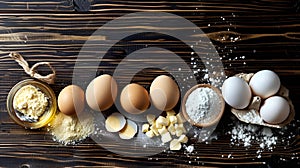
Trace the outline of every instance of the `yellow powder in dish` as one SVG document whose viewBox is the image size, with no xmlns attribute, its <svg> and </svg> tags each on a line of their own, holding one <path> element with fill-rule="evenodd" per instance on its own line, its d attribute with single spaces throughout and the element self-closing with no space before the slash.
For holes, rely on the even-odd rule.
<svg viewBox="0 0 300 168">
<path fill-rule="evenodd" d="M 50 124 L 50 128 L 49 130 L 53 136 L 53 139 L 65 145 L 71 144 L 75 144 L 75 143 L 85 139 L 86 138 L 94 131 L 94 125 L 93 118 L 91 117 L 86 117 L 86 118 L 79 121 L 79 120 L 76 115 L 70 116 L 64 114 L 60 112 L 61 113 L 58 113 L 54 119 Z"/>
<path fill-rule="evenodd" d="M 13 100 L 13 105 L 14 109 L 18 111 L 26 116 L 30 118 L 37 119 L 44 113 L 48 105 L 48 97 L 36 87 L 32 85 L 26 85 L 19 89 L 16 93 Z"/>
</svg>

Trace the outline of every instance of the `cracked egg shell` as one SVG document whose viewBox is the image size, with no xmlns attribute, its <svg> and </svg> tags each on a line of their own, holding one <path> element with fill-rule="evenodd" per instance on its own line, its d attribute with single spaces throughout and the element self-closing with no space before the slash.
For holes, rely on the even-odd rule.
<svg viewBox="0 0 300 168">
<path fill-rule="evenodd" d="M 119 137 L 122 139 L 132 139 L 136 134 L 138 130 L 138 127 L 136 123 L 128 119 L 127 118 L 127 122 L 123 129 L 119 131 Z"/>
<path fill-rule="evenodd" d="M 125 127 L 126 123 L 126 119 L 125 118 L 122 114 L 118 113 L 114 113 L 112 114 L 108 117 L 107 118 L 105 121 L 105 126 L 107 131 L 110 132 L 117 132 L 121 130 Z"/>
</svg>

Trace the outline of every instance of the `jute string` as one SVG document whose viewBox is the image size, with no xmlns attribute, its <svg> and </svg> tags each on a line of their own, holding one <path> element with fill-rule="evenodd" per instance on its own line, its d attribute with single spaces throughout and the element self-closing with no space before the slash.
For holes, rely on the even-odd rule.
<svg viewBox="0 0 300 168">
<path fill-rule="evenodd" d="M 51 66 L 49 62 L 39 62 L 35 64 L 30 68 L 28 63 L 27 62 L 22 56 L 22 55 L 16 52 L 12 52 L 8 55 L 12 58 L 23 68 L 26 73 L 32 77 L 47 83 L 50 84 L 54 84 L 56 76 L 56 74 L 55 69 Z M 53 73 L 44 76 L 39 74 L 37 71 L 38 66 L 42 66 L 40 65 L 45 65 L 49 67 L 52 72 Z"/>
</svg>

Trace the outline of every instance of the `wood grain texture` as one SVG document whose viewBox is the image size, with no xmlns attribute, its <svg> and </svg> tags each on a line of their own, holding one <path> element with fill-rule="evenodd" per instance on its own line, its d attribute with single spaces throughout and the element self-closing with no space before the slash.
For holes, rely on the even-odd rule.
<svg viewBox="0 0 300 168">
<path fill-rule="evenodd" d="M 175 152 L 165 152 L 149 157 L 132 158 L 115 154 L 106 150 L 89 139 L 75 146 L 63 146 L 53 141 L 51 136 L 44 130 L 25 130 L 13 122 L 9 117 L 6 110 L 6 96 L 13 85 L 19 81 L 28 77 L 17 64 L 9 58 L 8 53 L 13 51 L 21 53 L 31 65 L 39 61 L 50 61 L 57 71 L 57 77 L 56 84 L 52 86 L 56 94 L 65 86 L 71 83 L 73 70 L 77 56 L 85 42 L 95 30 L 112 20 L 125 14 L 142 11 L 163 12 L 169 12 L 183 17 L 191 21 L 203 30 L 213 43 L 220 56 L 228 76 L 241 72 L 253 72 L 263 69 L 271 69 L 277 72 L 282 82 L 290 91 L 290 96 L 295 106 L 297 117 L 299 119 L 300 87 L 298 80 L 300 73 L 300 24 L 299 1 L 271 0 L 240 1 L 236 0 L 171 1 L 130 1 L 90 0 L 90 7 L 78 8 L 80 1 L 64 0 L 31 0 L 9 0 L 0 2 L 0 134 L 0 167 L 9 167 L 107 167 L 138 167 L 147 166 L 170 167 L 177 166 L 181 167 L 198 166 L 204 166 L 215 167 L 235 165 L 242 167 L 250 167 L 254 165 L 258 167 L 278 167 L 299 165 L 300 142 L 299 123 L 289 131 L 298 134 L 287 142 L 279 142 L 273 152 L 267 151 L 262 153 L 261 158 L 257 158 L 258 143 L 246 151 L 243 146 L 230 146 L 230 136 L 225 133 L 231 129 L 233 120 L 228 108 L 216 131 L 218 139 L 212 141 L 208 144 L 202 143 L 195 144 L 195 151 L 191 154 L 187 154 L 183 151 Z M 140 39 L 130 39 L 133 43 L 121 43 L 116 46 L 117 50 L 113 51 L 103 60 L 104 64 L 98 67 L 99 73 L 111 73 L 125 55 L 131 52 L 130 47 L 142 48 L 146 45 L 151 46 L 161 46 L 170 49 L 180 55 L 189 63 L 190 59 L 190 50 L 171 38 L 160 39 L 155 36 L 144 37 Z M 153 71 L 146 74 L 138 75 L 135 80 L 147 87 L 152 79 L 161 72 Z M 103 41 L 94 45 L 101 47 L 105 46 L 106 36 L 93 37 L 95 41 Z M 98 61 L 90 57 L 88 53 L 84 53 L 86 59 L 91 62 Z M 87 66 L 78 68 L 84 70 L 92 67 Z M 130 21 L 134 24 L 134 18 Z M 122 30 L 122 26 L 116 29 Z M 242 60 L 240 56 L 246 56 Z"/>
</svg>

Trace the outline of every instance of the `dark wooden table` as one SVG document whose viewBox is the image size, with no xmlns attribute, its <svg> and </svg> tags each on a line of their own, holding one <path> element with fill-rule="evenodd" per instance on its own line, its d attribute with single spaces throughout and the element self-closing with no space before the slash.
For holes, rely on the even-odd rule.
<svg viewBox="0 0 300 168">
<path fill-rule="evenodd" d="M 195 144 L 195 149 L 192 154 L 187 155 L 185 150 L 174 152 L 163 152 L 154 156 L 134 158 L 118 155 L 106 150 L 89 139 L 77 145 L 64 146 L 52 141 L 52 137 L 44 129 L 38 130 L 26 130 L 14 123 L 7 114 L 6 105 L 6 98 L 9 91 L 18 81 L 29 78 L 17 64 L 7 56 L 12 51 L 21 53 L 31 65 L 40 61 L 50 61 L 57 71 L 56 84 L 52 85 L 57 95 L 61 89 L 72 82 L 72 73 L 77 56 L 85 42 L 93 32 L 109 21 L 128 13 L 146 11 L 167 12 L 181 16 L 195 24 L 205 32 L 212 42 L 222 59 L 225 70 L 227 76 L 241 72 L 255 72 L 261 69 L 273 69 L 280 77 L 282 82 L 290 91 L 290 97 L 295 105 L 296 116 L 299 120 L 300 88 L 299 82 L 300 72 L 300 0 L 262 0 L 248 1 L 226 0 L 176 1 L 117 1 L 101 0 L 47 0 L 43 1 L 33 0 L 8 0 L 0 2 L 0 92 L 0 167 L 96 167 L 100 166 L 111 167 L 131 167 L 154 166 L 165 167 L 180 166 L 184 167 L 193 166 L 208 166 L 219 167 L 223 166 L 258 167 L 294 167 L 299 166 L 300 148 L 299 122 L 293 121 L 294 126 L 289 131 L 296 135 L 289 139 L 289 143 L 277 142 L 275 150 L 262 152 L 261 157 L 257 157 L 257 144 L 248 149 L 242 146 L 230 146 L 230 136 L 226 133 L 236 121 L 227 107 L 224 115 L 217 128 L 218 139 L 212 141 L 208 144 L 204 143 Z M 118 52 L 105 60 L 110 66 L 104 65 L 99 67 L 99 73 L 111 73 L 120 59 L 120 53 Z M 135 41 L 135 45 L 156 44 L 162 42 L 167 47 L 172 48 L 172 41 L 155 39 Z M 146 86 L 149 85 L 149 79 L 153 79 L 155 73 L 151 73 L 145 76 L 138 76 L 136 81 Z M 180 47 L 174 49 L 179 53 L 188 55 L 190 51 Z M 126 53 L 126 44 L 121 44 L 125 49 L 120 50 L 122 54 Z M 232 38 L 237 39 L 232 42 Z"/>
</svg>

